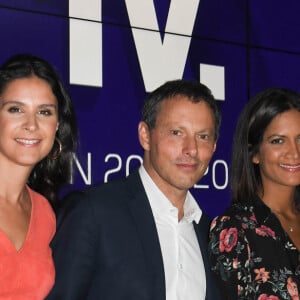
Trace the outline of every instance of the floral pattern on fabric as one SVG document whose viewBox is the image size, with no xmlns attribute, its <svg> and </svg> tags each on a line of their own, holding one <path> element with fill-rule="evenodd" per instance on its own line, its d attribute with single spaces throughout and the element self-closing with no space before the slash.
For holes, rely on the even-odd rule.
<svg viewBox="0 0 300 300">
<path fill-rule="evenodd" d="M 237 204 L 230 207 L 225 214 L 214 219 L 211 225 L 209 248 L 212 270 L 220 286 L 223 298 L 232 300 L 237 299 L 247 299 L 270 300 L 285 299 L 300 300 L 300 263 L 299 259 L 300 255 L 298 251 L 287 234 L 282 228 L 277 218 L 273 215 L 268 207 L 259 199 L 255 199 L 253 206 Z"/>
</svg>

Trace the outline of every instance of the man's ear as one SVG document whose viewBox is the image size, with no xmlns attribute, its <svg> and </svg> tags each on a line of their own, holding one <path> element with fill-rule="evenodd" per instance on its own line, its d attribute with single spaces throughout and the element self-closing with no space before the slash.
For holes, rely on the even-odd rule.
<svg viewBox="0 0 300 300">
<path fill-rule="evenodd" d="M 148 126 L 144 121 L 140 121 L 138 127 L 138 133 L 139 141 L 142 147 L 145 151 L 148 151 L 150 148 L 150 131 Z"/>
<path fill-rule="evenodd" d="M 213 152 L 217 151 L 216 150 L 217 145 L 217 141 L 215 141 L 213 148 Z"/>
</svg>

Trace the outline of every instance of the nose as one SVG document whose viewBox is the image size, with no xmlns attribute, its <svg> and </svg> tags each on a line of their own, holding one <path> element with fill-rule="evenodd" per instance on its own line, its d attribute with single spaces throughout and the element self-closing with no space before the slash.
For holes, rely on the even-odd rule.
<svg viewBox="0 0 300 300">
<path fill-rule="evenodd" d="M 299 158 L 300 156 L 300 143 L 298 138 L 297 140 L 290 143 L 288 150 L 287 155 L 293 158 Z"/>
<path fill-rule="evenodd" d="M 198 145 L 195 137 L 186 137 L 184 147 L 184 154 L 189 156 L 194 157 L 198 154 Z"/>
<path fill-rule="evenodd" d="M 38 127 L 38 122 L 37 122 L 35 114 L 28 114 L 25 118 L 23 126 L 23 130 L 24 129 L 28 131 L 33 131 L 37 129 Z"/>
</svg>

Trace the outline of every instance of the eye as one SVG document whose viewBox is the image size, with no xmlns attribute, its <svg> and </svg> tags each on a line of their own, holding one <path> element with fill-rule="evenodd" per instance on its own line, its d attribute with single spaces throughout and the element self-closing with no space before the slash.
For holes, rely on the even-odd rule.
<svg viewBox="0 0 300 300">
<path fill-rule="evenodd" d="M 179 130 L 171 130 L 171 134 L 177 136 L 183 135 L 181 134 L 183 133 Z"/>
<path fill-rule="evenodd" d="M 281 138 L 275 138 L 271 140 L 270 143 L 273 144 L 281 144 L 285 141 Z"/>
<path fill-rule="evenodd" d="M 201 139 L 207 140 L 208 138 L 209 140 L 209 135 L 205 134 L 201 134 L 197 136 Z"/>
<path fill-rule="evenodd" d="M 41 110 L 37 113 L 41 115 L 49 116 L 53 115 L 53 112 L 51 110 L 47 109 L 42 109 L 44 110 Z"/>
<path fill-rule="evenodd" d="M 209 134 L 199 134 L 198 137 L 199 139 L 204 140 L 208 140 L 208 141 L 212 140 L 212 136 Z"/>
<path fill-rule="evenodd" d="M 22 112 L 21 108 L 17 106 L 12 106 L 8 108 L 8 112 L 13 113 L 18 113 Z"/>
</svg>

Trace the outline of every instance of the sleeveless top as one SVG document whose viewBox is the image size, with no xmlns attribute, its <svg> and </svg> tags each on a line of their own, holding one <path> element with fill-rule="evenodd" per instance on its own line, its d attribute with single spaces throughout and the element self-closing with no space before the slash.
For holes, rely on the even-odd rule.
<svg viewBox="0 0 300 300">
<path fill-rule="evenodd" d="M 4 233 L 0 229 L 0 300 L 41 300 L 45 298 L 54 284 L 55 271 L 53 262 L 51 249 L 49 244 L 55 232 L 56 221 L 54 213 L 48 201 L 41 195 L 32 190 L 28 187 L 32 207 L 30 221 L 26 237 L 21 249 L 17 250 Z"/>
</svg>

